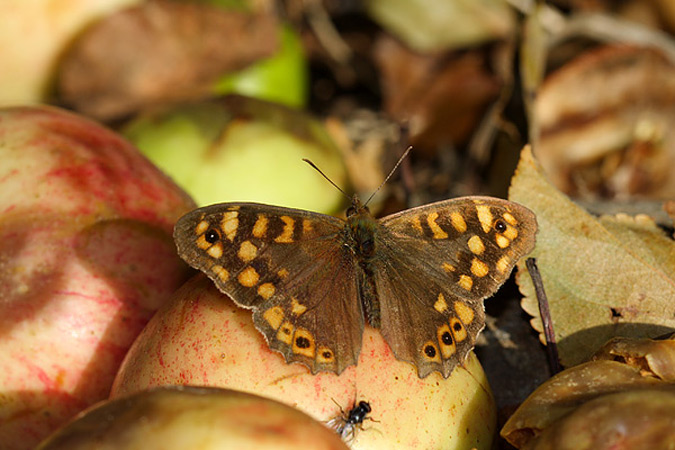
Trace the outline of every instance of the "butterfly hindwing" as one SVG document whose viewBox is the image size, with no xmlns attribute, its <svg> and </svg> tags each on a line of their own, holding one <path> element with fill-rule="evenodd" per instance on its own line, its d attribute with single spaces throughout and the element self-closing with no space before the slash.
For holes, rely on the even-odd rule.
<svg viewBox="0 0 675 450">
<path fill-rule="evenodd" d="M 206 273 L 216 284 L 221 291 L 227 294 L 239 305 L 253 310 L 254 324 L 265 336 L 271 348 L 281 352 L 288 362 L 296 361 L 304 363 L 314 372 L 331 371 L 339 373 L 350 365 L 356 364 L 360 350 L 364 318 L 358 298 L 357 269 L 353 256 L 340 245 L 344 221 L 333 217 L 311 212 L 249 203 L 212 205 L 189 213 L 177 222 L 174 234 L 180 256 L 194 267 Z M 343 282 L 335 283 L 336 278 Z"/>
<path fill-rule="evenodd" d="M 450 200 L 415 208 L 381 219 L 376 244 L 380 256 L 373 271 L 381 309 L 381 331 L 397 357 L 415 364 L 421 377 L 436 370 L 447 376 L 459 364 L 463 362 L 467 354 L 474 346 L 476 337 L 485 325 L 483 299 L 493 294 L 508 277 L 516 262 L 534 247 L 535 217 L 528 209 L 508 201 L 493 198 L 471 197 Z"/>
</svg>

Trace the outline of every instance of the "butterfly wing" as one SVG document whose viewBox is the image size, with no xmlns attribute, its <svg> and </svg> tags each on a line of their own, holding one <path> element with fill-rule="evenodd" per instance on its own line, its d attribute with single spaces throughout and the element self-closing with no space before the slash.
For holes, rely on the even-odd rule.
<svg viewBox="0 0 675 450">
<path fill-rule="evenodd" d="M 375 261 L 374 280 L 381 307 L 381 331 L 397 358 L 416 364 L 420 378 L 439 370 L 446 378 L 455 367 L 463 362 L 485 324 L 483 299 L 493 294 L 508 277 L 516 262 L 534 248 L 536 225 L 534 214 L 523 206 L 503 200 L 485 197 L 471 197 L 454 199 L 407 210 L 381 219 L 375 243 L 380 258 Z"/>
<path fill-rule="evenodd" d="M 192 266 L 206 273 L 222 292 L 229 295 L 238 305 L 253 310 L 254 323 L 266 338 L 270 347 L 282 353 L 288 362 L 301 362 L 310 368 L 313 373 L 320 371 L 342 372 L 347 366 L 356 364 L 360 350 L 364 320 L 358 296 L 358 277 L 354 275 L 358 267 L 351 252 L 345 250 L 341 240 L 345 221 L 329 216 L 300 210 L 248 203 L 210 205 L 188 213 L 179 220 L 173 232 L 180 256 Z"/>
</svg>

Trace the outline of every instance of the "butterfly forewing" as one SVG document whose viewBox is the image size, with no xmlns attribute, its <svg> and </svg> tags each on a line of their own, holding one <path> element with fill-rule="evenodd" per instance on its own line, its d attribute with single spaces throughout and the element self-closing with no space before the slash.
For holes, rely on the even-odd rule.
<svg viewBox="0 0 675 450">
<path fill-rule="evenodd" d="M 534 247 L 535 216 L 528 209 L 508 201 L 484 197 L 471 197 L 450 200 L 415 208 L 381 219 L 376 242 L 378 257 L 373 271 L 381 309 L 381 327 L 383 335 L 398 358 L 415 364 L 421 377 L 436 370 L 447 377 L 455 366 L 462 363 L 475 343 L 475 338 L 484 326 L 484 309 L 482 300 L 495 292 L 508 277 L 516 262 Z"/>
<path fill-rule="evenodd" d="M 280 351 L 289 362 L 300 361 L 313 371 L 331 371 L 339 373 L 350 365 L 356 364 L 360 349 L 364 318 L 358 298 L 357 266 L 352 254 L 341 245 L 345 221 L 329 216 L 305 211 L 255 204 L 245 203 L 214 205 L 196 210 L 181 218 L 175 228 L 174 235 L 181 257 L 211 278 L 221 291 L 229 295 L 238 305 L 253 309 L 255 326 L 265 335 L 271 348 Z"/>
</svg>

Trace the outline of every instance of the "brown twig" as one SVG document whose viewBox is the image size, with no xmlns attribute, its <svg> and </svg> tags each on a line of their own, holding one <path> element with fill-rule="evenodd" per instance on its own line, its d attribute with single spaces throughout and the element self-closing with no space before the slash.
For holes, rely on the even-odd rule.
<svg viewBox="0 0 675 450">
<path fill-rule="evenodd" d="M 547 298 L 544 287 L 542 278 L 537 266 L 535 258 L 526 258 L 526 265 L 534 286 L 537 299 L 545 337 L 547 345 L 547 354 L 552 374 L 555 374 L 561 371 L 556 341 Z"/>
</svg>

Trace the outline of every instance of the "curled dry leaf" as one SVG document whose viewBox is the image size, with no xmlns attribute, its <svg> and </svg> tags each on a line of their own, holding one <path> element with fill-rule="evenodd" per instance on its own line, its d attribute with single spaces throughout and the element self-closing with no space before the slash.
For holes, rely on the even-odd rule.
<svg viewBox="0 0 675 450">
<path fill-rule="evenodd" d="M 547 77 L 539 91 L 534 104 L 534 113 L 539 123 L 538 140 L 535 152 L 545 171 L 557 187 L 565 193 L 583 198 L 647 196 L 655 198 L 672 198 L 675 194 L 675 177 L 671 174 L 675 162 L 675 63 L 655 48 L 637 47 L 625 45 L 608 45 L 586 52 Z"/>
<path fill-rule="evenodd" d="M 539 225 L 537 244 L 531 255 L 537 260 L 547 294 L 561 361 L 566 367 L 586 360 L 609 339 L 616 336 L 639 337 L 655 337 L 675 329 L 675 305 L 672 300 L 675 296 L 675 242 L 661 230 L 647 216 L 627 217 L 594 217 L 572 202 L 547 180 L 528 147 L 521 153 L 521 159 L 511 185 L 509 198 L 526 206 L 535 212 Z M 522 308 L 533 317 L 532 324 L 537 331 L 543 332 L 532 282 L 521 261 L 517 281 L 524 296 Z"/>
<path fill-rule="evenodd" d="M 488 70 L 489 58 L 483 51 L 472 51 L 460 54 L 434 53 L 423 54 L 413 51 L 392 38 L 384 36 L 378 39 L 375 48 L 375 59 L 381 73 L 385 109 L 390 116 L 402 123 L 408 123 L 410 127 L 410 143 L 419 151 L 434 151 L 441 145 L 458 145 L 465 142 L 477 125 L 489 104 L 496 100 L 502 84 L 498 76 Z"/>
<path fill-rule="evenodd" d="M 602 347 L 593 357 L 594 360 L 610 360 L 619 361 L 641 370 L 643 374 L 651 375 L 665 381 L 671 382 L 675 382 L 675 333 L 667 339 L 661 340 L 644 339 L 614 338 Z"/>
<path fill-rule="evenodd" d="M 671 385 L 658 389 L 621 392 L 603 396 L 589 401 L 549 427 L 520 448 L 531 450 L 576 449 L 581 450 L 650 449 L 666 449 L 675 447 L 675 436 L 672 431 L 675 427 L 675 387 Z"/>
<path fill-rule="evenodd" d="M 521 405 L 505 424 L 500 433 L 505 439 L 518 448 L 528 448 L 527 444 L 549 426 L 572 413 L 581 406 L 601 397 L 630 390 L 635 391 L 642 391 L 664 389 L 672 389 L 673 385 L 668 384 L 657 378 L 643 375 L 639 369 L 619 362 L 602 360 L 584 363 L 566 370 L 556 375 L 537 388 Z"/>
<path fill-rule="evenodd" d="M 202 96 L 212 91 L 215 81 L 225 73 L 240 69 L 263 57 L 270 56 L 278 47 L 279 27 L 272 15 L 240 13 L 204 4 L 154 0 L 112 15 L 91 27 L 76 41 L 61 63 L 58 76 L 58 90 L 63 101 L 81 112 L 102 120 L 108 120 L 127 115 L 141 108 Z"/>
</svg>

